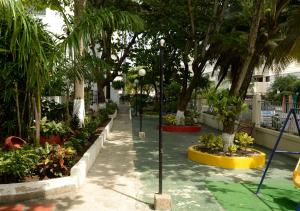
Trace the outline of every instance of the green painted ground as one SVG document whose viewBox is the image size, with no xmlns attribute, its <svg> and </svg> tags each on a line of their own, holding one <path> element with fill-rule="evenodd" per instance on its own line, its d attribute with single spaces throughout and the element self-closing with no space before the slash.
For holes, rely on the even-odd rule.
<svg viewBox="0 0 300 211">
<path fill-rule="evenodd" d="M 266 182 L 261 191 L 258 198 L 255 194 L 257 188 L 257 184 L 249 183 L 235 183 L 219 181 L 207 181 L 206 185 L 216 198 L 220 204 L 221 203 L 225 210 L 232 211 L 249 210 L 253 210 L 253 209 L 261 211 L 278 210 L 295 210 L 296 207 L 300 200 L 300 191 L 295 188 L 292 183 L 271 180 Z"/>
<path fill-rule="evenodd" d="M 285 157 L 280 155 L 276 155 L 266 179 L 266 184 L 259 199 L 251 192 L 255 190 L 262 174 L 262 170 L 233 170 L 217 168 L 198 164 L 187 159 L 186 151 L 189 146 L 196 143 L 199 135 L 206 133 L 218 132 L 210 128 L 204 127 L 202 132 L 195 134 L 187 134 L 163 133 L 164 155 L 164 170 L 163 191 L 171 195 L 173 205 L 172 210 L 189 211 L 210 210 L 214 211 L 221 210 L 294 210 L 300 198 L 300 190 L 294 189 L 291 179 L 292 170 L 296 164 L 296 160 Z M 135 167 L 140 174 L 143 185 L 143 189 L 139 197 L 147 203 L 153 203 L 153 194 L 158 192 L 158 132 L 156 129 L 158 122 L 156 118 L 146 118 L 143 122 L 143 126 L 147 138 L 143 141 L 138 139 L 139 119 L 133 119 L 133 124 L 134 146 L 137 153 L 137 158 L 135 162 Z"/>
</svg>

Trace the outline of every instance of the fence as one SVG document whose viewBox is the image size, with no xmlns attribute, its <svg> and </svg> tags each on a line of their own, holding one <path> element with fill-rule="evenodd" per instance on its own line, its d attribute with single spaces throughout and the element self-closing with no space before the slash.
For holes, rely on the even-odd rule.
<svg viewBox="0 0 300 211">
<path fill-rule="evenodd" d="M 288 103 L 288 102 L 283 104 L 271 102 L 272 101 L 261 101 L 261 113 L 260 124 L 261 126 L 279 131 L 283 125 L 284 122 L 287 117 L 289 109 L 293 107 L 292 103 Z M 285 127 L 285 132 L 291 133 L 294 134 L 298 134 L 298 133 L 295 121 L 293 116 L 291 116 L 286 128 Z M 298 105 L 294 105 L 294 106 L 296 110 L 297 121 L 299 122 L 300 118 L 300 105 L 296 104 Z"/>
<path fill-rule="evenodd" d="M 253 100 L 252 98 L 249 98 L 245 99 L 245 102 L 247 106 L 247 110 L 242 112 L 241 113 L 239 117 L 239 120 L 242 121 L 250 121 L 251 123 L 252 117 L 252 108 L 253 110 L 252 105 Z"/>
<path fill-rule="evenodd" d="M 246 99 L 245 102 L 247 105 L 248 109 L 240 114 L 238 119 L 241 121 L 250 121 L 254 122 L 258 126 L 259 126 L 279 131 L 281 129 L 290 109 L 290 108 L 294 107 L 296 109 L 297 119 L 300 125 L 300 104 L 292 104 L 291 101 L 287 102 L 283 104 L 270 101 L 261 100 L 261 95 L 256 95 L 251 98 Z M 292 116 L 285 129 L 285 132 L 293 134 L 298 134 L 297 128 L 293 116 Z M 201 112 L 208 110 L 209 107 L 205 104 L 201 104 Z"/>
</svg>

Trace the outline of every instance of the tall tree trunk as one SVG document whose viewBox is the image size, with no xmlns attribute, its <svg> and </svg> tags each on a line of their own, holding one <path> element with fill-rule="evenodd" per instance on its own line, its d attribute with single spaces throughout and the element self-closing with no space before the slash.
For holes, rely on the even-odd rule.
<svg viewBox="0 0 300 211">
<path fill-rule="evenodd" d="M 110 100 L 111 98 L 111 86 L 109 82 L 106 86 L 106 99 Z"/>
<path fill-rule="evenodd" d="M 232 92 L 234 95 L 238 95 L 240 89 L 246 77 L 248 70 L 248 68 L 250 64 L 255 51 L 255 45 L 257 40 L 259 27 L 260 22 L 263 10 L 264 2 L 264 0 L 256 0 L 255 3 L 254 12 L 249 33 L 248 40 L 247 54 L 241 67 L 240 68 L 239 74 L 239 78 L 236 82 L 235 86 L 233 87 Z"/>
<path fill-rule="evenodd" d="M 177 110 L 176 119 L 176 124 L 184 124 L 184 118 L 185 120 L 184 112 L 191 98 L 193 91 L 197 86 L 197 81 L 201 77 L 204 68 L 206 64 L 207 58 L 208 47 L 210 43 L 211 37 L 218 33 L 220 29 L 220 25 L 222 24 L 224 16 L 224 12 L 228 5 L 229 0 L 224 0 L 221 5 L 219 0 L 214 0 L 213 15 L 212 21 L 210 22 L 201 45 L 201 48 L 198 52 L 198 47 L 199 43 L 197 40 L 195 29 L 195 18 L 193 13 L 193 9 L 192 0 L 187 0 L 189 16 L 190 16 L 190 22 L 192 30 L 191 32 L 192 38 L 192 42 L 194 46 L 194 56 L 193 60 L 192 67 L 194 74 L 193 78 L 188 88 L 186 90 L 183 86 L 181 93 Z M 216 23 L 215 19 L 219 20 Z"/>
<path fill-rule="evenodd" d="M 231 118 L 226 118 L 223 122 L 223 131 L 222 135 L 223 145 L 223 151 L 226 152 L 228 151 L 228 147 L 234 144 L 234 136 L 235 124 L 235 120 Z"/>
<path fill-rule="evenodd" d="M 98 97 L 98 104 L 101 104 L 105 103 L 105 98 L 104 89 L 105 85 L 104 85 L 103 81 L 97 81 L 97 85 Z"/>
<path fill-rule="evenodd" d="M 84 80 L 82 77 L 80 80 L 76 80 L 74 85 L 75 91 L 75 95 L 73 111 L 73 115 L 77 115 L 79 119 L 81 127 L 84 123 L 85 112 L 84 95 Z"/>
<path fill-rule="evenodd" d="M 41 120 L 41 99 L 40 88 L 41 87 L 37 86 L 37 91 L 35 96 L 33 96 L 33 101 L 35 117 L 35 145 L 38 146 L 40 145 L 40 132 L 41 124 L 40 126 Z"/>
<path fill-rule="evenodd" d="M 80 123 L 81 127 L 84 123 L 85 112 L 84 93 L 84 79 L 82 75 L 80 78 L 81 79 L 76 79 L 74 87 L 75 91 L 73 113 L 73 115 L 77 115 L 80 121 Z M 74 11 L 75 21 L 77 22 L 80 20 L 81 16 L 86 4 L 86 0 L 75 0 L 74 3 Z M 83 40 L 84 39 L 80 38 L 79 49 L 79 56 L 82 56 L 84 51 L 84 47 Z"/>
<path fill-rule="evenodd" d="M 66 108 L 67 118 L 67 122 L 70 122 L 71 121 L 70 114 L 69 106 L 70 98 L 70 89 L 69 91 L 70 86 L 68 82 L 67 85 L 67 94 L 66 92 L 67 95 L 65 104 Z"/>
<path fill-rule="evenodd" d="M 264 0 L 256 0 L 253 4 L 254 12 L 252 18 L 248 40 L 247 54 L 245 58 L 238 71 L 238 76 L 236 76 L 232 82 L 231 88 L 230 90 L 231 94 L 236 95 L 234 96 L 244 97 L 246 91 L 240 89 L 247 89 L 250 82 L 248 77 L 252 77 L 253 69 L 251 66 L 253 59 L 259 30 L 259 26 L 263 10 L 264 4 Z M 228 147 L 233 144 L 234 138 L 234 126 L 235 118 L 226 118 L 223 122 L 223 135 L 222 133 L 224 147 L 224 151 L 228 151 Z"/>
<path fill-rule="evenodd" d="M 19 83 L 15 82 L 15 86 L 16 98 L 16 102 L 17 116 L 18 130 L 18 134 L 20 138 L 22 135 L 21 119 L 20 114 L 20 110 L 19 99 L 19 95 L 18 84 Z"/>
<path fill-rule="evenodd" d="M 180 125 L 184 124 L 184 122 L 185 118 L 184 113 L 190 100 L 191 100 L 192 94 L 194 90 L 197 86 L 198 81 L 202 74 L 202 71 L 205 66 L 206 62 L 202 62 L 198 68 L 198 69 L 194 71 L 194 75 L 188 87 L 183 87 L 181 91 L 177 108 L 176 119 L 176 124 Z"/>
</svg>

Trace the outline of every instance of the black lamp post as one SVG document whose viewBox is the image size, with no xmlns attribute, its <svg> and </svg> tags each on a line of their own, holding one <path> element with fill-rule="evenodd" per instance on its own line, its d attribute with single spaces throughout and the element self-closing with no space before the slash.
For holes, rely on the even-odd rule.
<svg viewBox="0 0 300 211">
<path fill-rule="evenodd" d="M 138 92 L 137 91 L 139 80 L 137 79 L 134 80 L 135 92 L 135 116 L 137 116 L 138 108 L 138 103 L 137 105 L 138 101 Z"/>
<path fill-rule="evenodd" d="M 162 136 L 162 115 L 163 97 L 163 84 L 164 70 L 163 65 L 164 61 L 163 60 L 164 54 L 165 40 L 161 39 L 160 42 L 160 84 L 159 88 L 160 92 L 159 97 L 160 104 L 159 105 L 159 194 L 162 194 L 162 166 L 163 162 L 162 159 L 163 155 Z"/>
<path fill-rule="evenodd" d="M 139 111 L 140 119 L 140 129 L 139 131 L 141 134 L 142 130 L 142 119 L 143 107 L 142 103 L 143 105 L 142 99 L 143 99 L 142 95 L 143 85 L 143 77 L 145 76 L 146 72 L 144 69 L 140 69 L 139 71 L 140 81 L 140 107 Z"/>
</svg>

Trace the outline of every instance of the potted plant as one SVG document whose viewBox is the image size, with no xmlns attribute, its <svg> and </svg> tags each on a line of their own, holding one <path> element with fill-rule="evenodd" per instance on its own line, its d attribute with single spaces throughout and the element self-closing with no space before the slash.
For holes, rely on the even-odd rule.
<svg viewBox="0 0 300 211">
<path fill-rule="evenodd" d="M 63 144 L 62 139 L 62 138 L 66 133 L 67 131 L 61 122 L 57 123 L 54 121 L 48 121 L 46 117 L 43 117 L 41 121 L 41 137 L 40 142 L 41 144 L 45 144 L 45 142 L 48 142 L 50 144 Z"/>
</svg>

